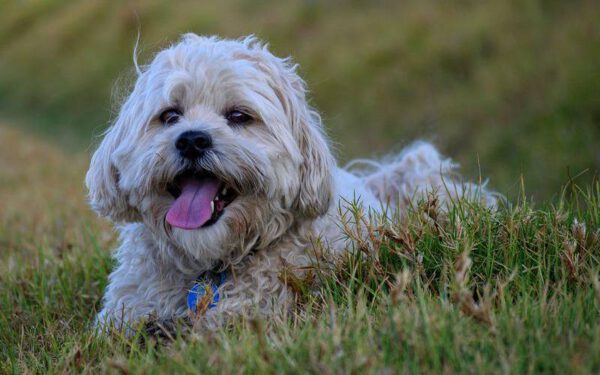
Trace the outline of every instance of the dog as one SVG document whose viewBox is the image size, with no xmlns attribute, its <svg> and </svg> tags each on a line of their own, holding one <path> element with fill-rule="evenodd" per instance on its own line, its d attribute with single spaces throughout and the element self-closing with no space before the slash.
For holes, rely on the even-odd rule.
<svg viewBox="0 0 600 375">
<path fill-rule="evenodd" d="M 279 276 L 284 267 L 300 268 L 311 264 L 310 248 L 315 238 L 321 238 L 333 253 L 346 251 L 347 244 L 339 224 L 340 206 L 355 199 L 366 209 L 381 213 L 385 206 L 400 211 L 433 190 L 444 203 L 462 195 L 490 206 L 495 206 L 496 198 L 482 186 L 458 182 L 452 173 L 456 166 L 451 160 L 443 158 L 433 145 L 423 142 L 416 143 L 384 162 L 369 160 L 357 161 L 347 168 L 338 168 L 318 113 L 307 104 L 305 83 L 297 73 L 297 66 L 288 58 L 275 57 L 263 43 L 251 36 L 236 41 L 185 33 L 179 42 L 157 53 L 149 65 L 138 69 L 137 82 L 92 157 L 86 179 L 91 207 L 100 215 L 114 221 L 121 236 L 115 254 L 116 267 L 111 274 L 96 322 L 98 326 L 130 327 L 150 317 L 166 321 L 188 316 L 207 297 L 202 318 L 207 327 L 218 327 L 228 320 L 250 313 L 268 316 L 286 310 L 294 299 L 294 293 Z"/>
</svg>

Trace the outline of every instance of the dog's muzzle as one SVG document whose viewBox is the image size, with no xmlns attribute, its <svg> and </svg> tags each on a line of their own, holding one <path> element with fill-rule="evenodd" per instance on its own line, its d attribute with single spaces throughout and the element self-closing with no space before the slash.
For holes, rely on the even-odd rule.
<svg viewBox="0 0 600 375">
<path fill-rule="evenodd" d="M 175 178 L 167 187 L 168 192 L 172 195 L 175 200 L 169 209 L 166 216 L 166 220 L 171 226 L 182 229 L 191 230 L 209 226 L 215 223 L 222 215 L 225 209 L 239 194 L 211 173 L 203 172 L 186 171 Z"/>
</svg>

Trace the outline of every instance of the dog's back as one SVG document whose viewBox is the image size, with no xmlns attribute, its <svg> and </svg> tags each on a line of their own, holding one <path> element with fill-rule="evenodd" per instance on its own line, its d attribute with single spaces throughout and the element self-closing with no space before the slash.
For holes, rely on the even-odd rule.
<svg viewBox="0 0 600 375">
<path fill-rule="evenodd" d="M 460 181 L 460 177 L 454 170 L 459 166 L 448 158 L 444 158 L 432 144 L 424 142 L 417 142 L 405 148 L 398 155 L 379 161 L 364 159 L 358 159 L 351 162 L 346 166 L 346 170 L 361 179 L 366 189 L 374 195 L 378 201 L 391 208 L 404 208 L 426 198 L 428 194 L 433 193 L 446 206 L 450 204 L 457 199 L 466 199 L 472 201 L 477 201 L 484 206 L 491 207 L 495 206 L 497 202 L 496 195 L 486 190 L 484 184 L 465 183 Z"/>
</svg>

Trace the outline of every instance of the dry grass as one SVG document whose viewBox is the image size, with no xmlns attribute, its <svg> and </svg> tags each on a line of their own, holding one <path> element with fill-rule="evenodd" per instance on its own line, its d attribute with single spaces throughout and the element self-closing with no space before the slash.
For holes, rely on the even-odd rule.
<svg viewBox="0 0 600 375">
<path fill-rule="evenodd" d="M 54 145 L 26 134 L 0 123 L 0 202 L 3 202 L 0 214 L 0 237 L 4 252 L 0 256 L 5 260 L 0 267 L 14 264 L 14 257 L 28 259 L 35 256 L 42 246 L 60 252 L 76 246 L 86 246 L 86 239 L 92 233 L 103 241 L 103 245 L 113 237 L 108 224 L 99 222 L 87 206 L 83 181 L 83 176 L 89 162 L 86 154 L 65 154 Z"/>
</svg>

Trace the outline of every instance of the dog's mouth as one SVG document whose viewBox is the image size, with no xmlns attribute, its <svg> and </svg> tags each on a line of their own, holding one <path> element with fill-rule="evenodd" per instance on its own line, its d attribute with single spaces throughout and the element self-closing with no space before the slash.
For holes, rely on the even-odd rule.
<svg viewBox="0 0 600 375">
<path fill-rule="evenodd" d="M 172 182 L 167 185 L 167 191 L 176 199 L 166 214 L 166 220 L 171 226 L 183 229 L 189 230 L 207 227 L 217 222 L 222 215 L 225 209 L 238 195 L 233 189 L 213 175 L 205 173 L 200 174 L 196 173 L 185 172 L 177 176 Z"/>
</svg>

